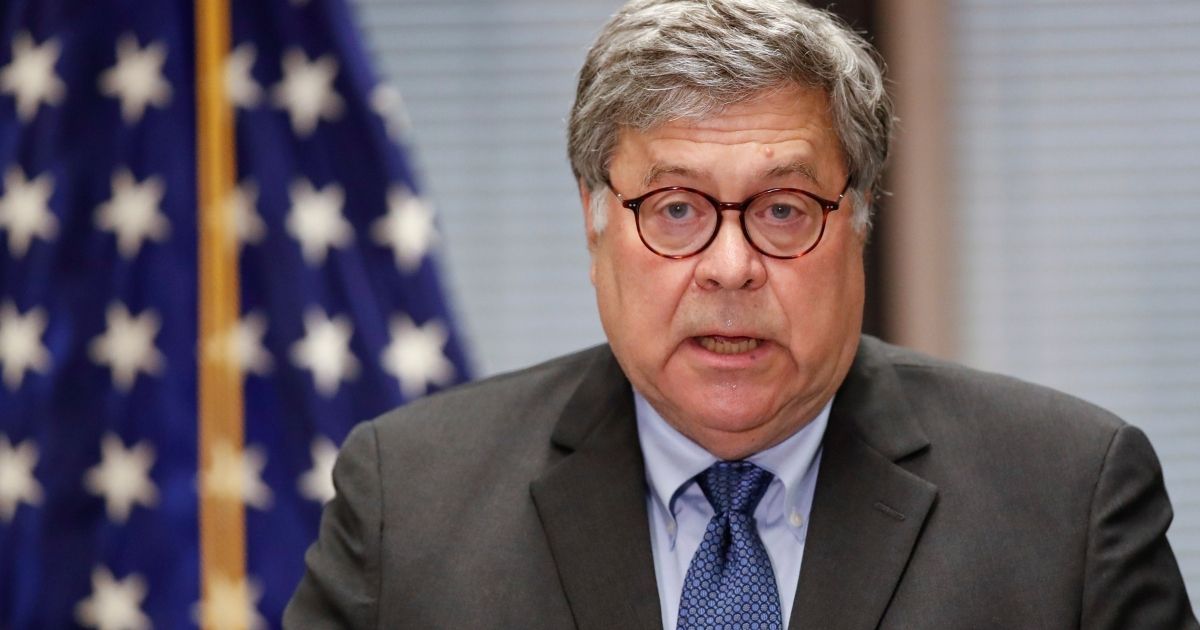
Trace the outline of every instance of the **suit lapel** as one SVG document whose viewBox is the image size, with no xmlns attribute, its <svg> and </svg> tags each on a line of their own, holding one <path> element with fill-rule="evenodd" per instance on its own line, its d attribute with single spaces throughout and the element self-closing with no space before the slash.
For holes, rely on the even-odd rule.
<svg viewBox="0 0 1200 630">
<path fill-rule="evenodd" d="M 607 347 L 593 363 L 561 417 L 552 441 L 566 454 L 562 460 L 531 485 L 531 492 L 577 626 L 584 630 L 592 628 L 660 628 L 661 617 L 648 528 L 644 467 L 638 441 L 631 389 Z"/>
<path fill-rule="evenodd" d="M 876 628 L 899 581 L 936 496 L 936 487 L 902 468 L 895 462 L 919 454 L 929 443 L 909 409 L 892 368 L 882 357 L 883 350 L 877 341 L 864 337 L 856 360 L 835 399 L 825 440 L 798 588 L 789 628 L 832 628 L 861 629 Z"/>
</svg>

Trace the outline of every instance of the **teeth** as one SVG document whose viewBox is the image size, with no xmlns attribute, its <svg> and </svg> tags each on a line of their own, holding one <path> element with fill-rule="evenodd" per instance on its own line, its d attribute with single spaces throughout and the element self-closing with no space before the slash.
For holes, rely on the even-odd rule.
<svg viewBox="0 0 1200 630">
<path fill-rule="evenodd" d="M 730 341 L 725 339 L 708 336 L 698 338 L 701 346 L 709 351 L 720 354 L 736 354 L 751 351 L 759 346 L 761 340 L 755 339 L 744 339 L 740 341 Z"/>
</svg>

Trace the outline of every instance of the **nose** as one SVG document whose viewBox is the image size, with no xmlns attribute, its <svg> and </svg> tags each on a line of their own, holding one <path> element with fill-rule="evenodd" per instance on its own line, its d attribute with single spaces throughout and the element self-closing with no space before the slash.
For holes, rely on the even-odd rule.
<svg viewBox="0 0 1200 630">
<path fill-rule="evenodd" d="M 762 286 L 766 279 L 766 271 L 762 255 L 754 249 L 748 241 L 741 227 L 739 212 L 725 209 L 719 230 L 712 243 L 700 254 L 695 273 L 695 282 L 702 289 L 708 290 L 727 289 L 756 289 Z"/>
</svg>

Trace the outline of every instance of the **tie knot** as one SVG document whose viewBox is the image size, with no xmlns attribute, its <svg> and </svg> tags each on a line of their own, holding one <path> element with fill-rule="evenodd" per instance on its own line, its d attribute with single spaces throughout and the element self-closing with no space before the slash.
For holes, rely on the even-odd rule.
<svg viewBox="0 0 1200 630">
<path fill-rule="evenodd" d="M 698 484 L 717 514 L 733 512 L 751 516 L 773 477 L 771 473 L 747 461 L 721 461 L 713 465 L 696 477 Z"/>
</svg>

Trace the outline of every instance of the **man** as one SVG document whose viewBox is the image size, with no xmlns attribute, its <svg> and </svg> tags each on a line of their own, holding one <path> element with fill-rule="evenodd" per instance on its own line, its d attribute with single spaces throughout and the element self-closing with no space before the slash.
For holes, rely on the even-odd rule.
<svg viewBox="0 0 1200 630">
<path fill-rule="evenodd" d="M 326 507 L 319 539 L 307 553 L 308 570 L 284 618 L 289 627 L 431 628 L 1197 628 L 1165 531 L 1172 517 L 1158 463 L 1143 434 L 1098 408 L 1050 390 L 936 361 L 859 335 L 864 291 L 863 246 L 893 121 L 879 66 L 867 44 L 828 15 L 788 0 L 633 0 L 609 22 L 586 58 L 569 124 L 569 152 L 584 208 L 592 278 L 608 345 L 426 399 L 355 429 L 334 470 L 338 496 Z"/>
</svg>

